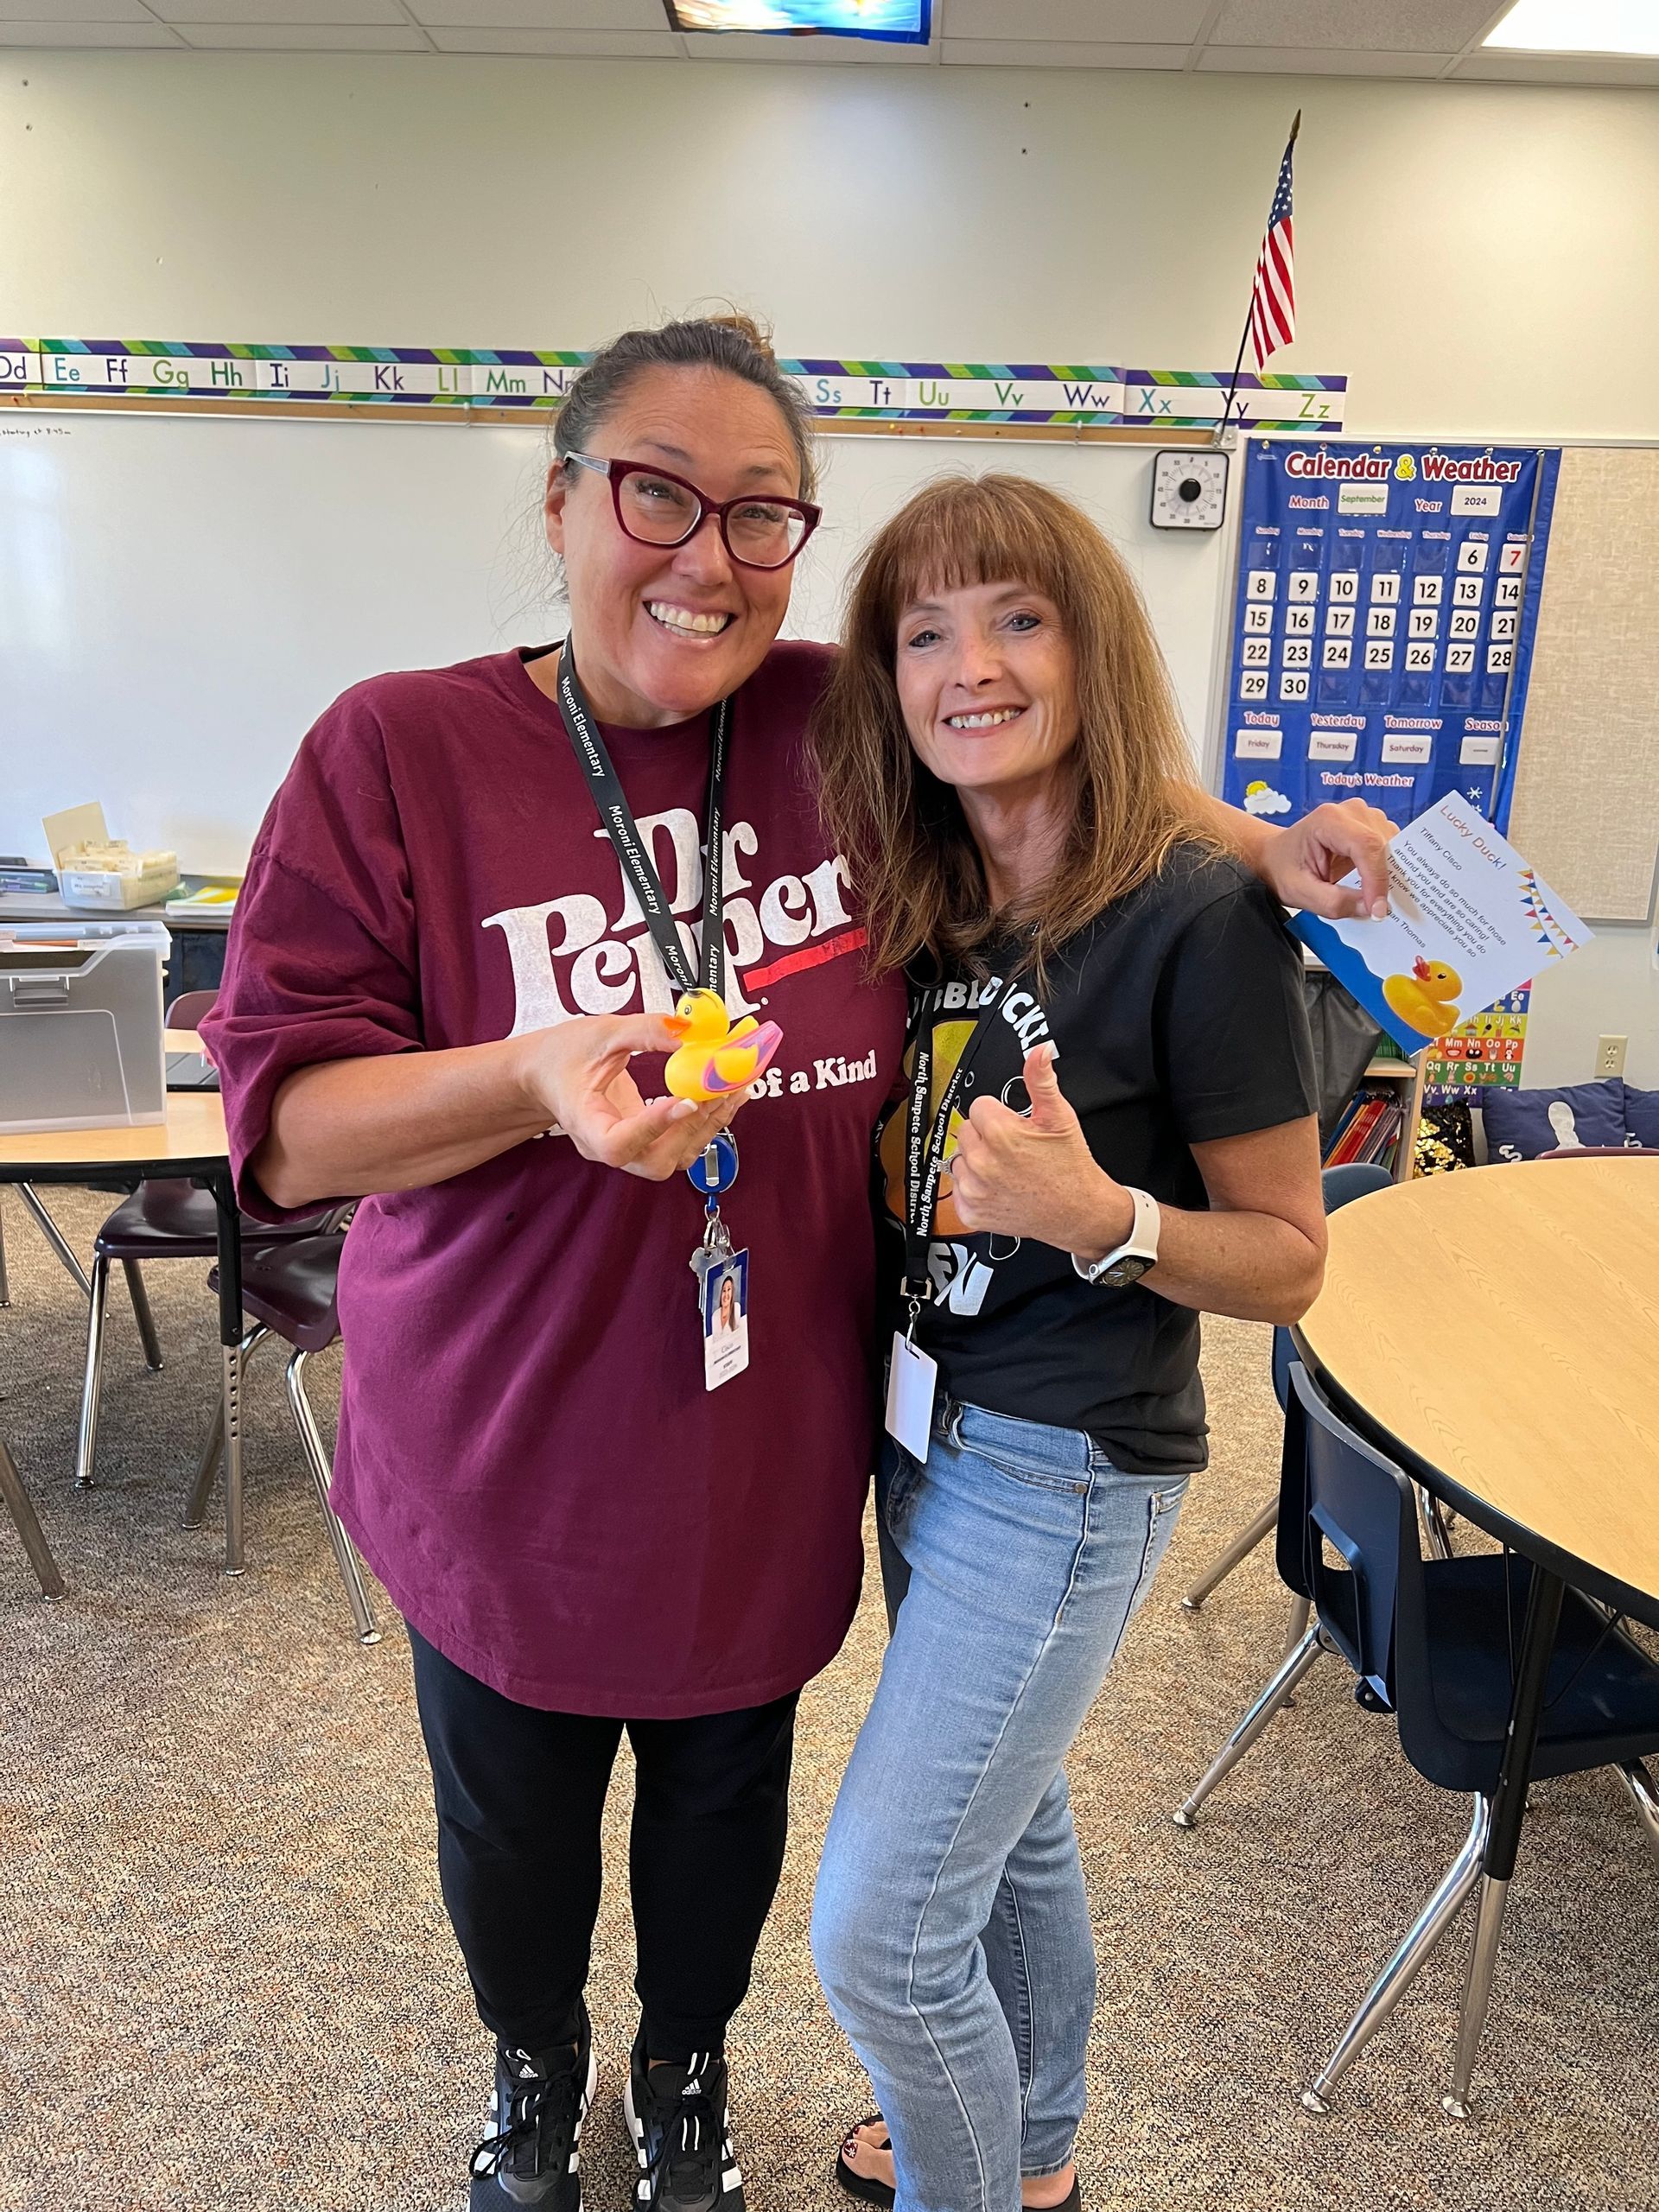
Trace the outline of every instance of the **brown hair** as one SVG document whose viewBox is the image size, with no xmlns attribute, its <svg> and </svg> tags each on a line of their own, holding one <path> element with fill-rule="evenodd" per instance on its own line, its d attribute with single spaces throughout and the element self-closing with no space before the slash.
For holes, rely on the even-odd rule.
<svg viewBox="0 0 1659 2212">
<path fill-rule="evenodd" d="M 812 417 L 799 386 L 779 368 L 767 332 L 747 315 L 735 310 L 723 315 L 677 319 L 655 328 L 625 331 L 601 348 L 575 379 L 554 420 L 555 457 L 590 450 L 593 437 L 639 375 L 656 368 L 714 369 L 739 378 L 771 396 L 784 416 L 800 464 L 800 497 L 811 499 L 817 479 Z"/>
<path fill-rule="evenodd" d="M 1106 907 L 1156 874 L 1183 838 L 1220 849 L 1207 826 L 1170 679 L 1137 588 L 1122 558 L 1078 507 L 1046 486 L 1008 474 L 944 476 L 922 487 L 870 542 L 855 567 L 838 662 L 811 722 L 826 823 L 845 855 L 867 910 L 870 966 L 880 975 L 926 951 L 944 966 L 983 969 L 985 947 L 1014 925 L 1030 931 L 1024 966 L 1040 971 L 1063 943 Z M 894 676 L 898 622 L 905 607 L 925 592 L 1001 582 L 1023 584 L 1054 601 L 1076 655 L 1079 734 L 1064 765 L 1074 784 L 1070 829 L 1049 881 L 1017 912 L 993 912 L 977 849 L 956 794 L 915 756 L 905 726 Z"/>
</svg>

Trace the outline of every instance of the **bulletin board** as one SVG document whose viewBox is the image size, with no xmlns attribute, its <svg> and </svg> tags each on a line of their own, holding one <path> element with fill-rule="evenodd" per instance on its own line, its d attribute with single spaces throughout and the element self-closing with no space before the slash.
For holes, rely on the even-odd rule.
<svg viewBox="0 0 1659 2212">
<path fill-rule="evenodd" d="M 1255 815 L 1293 820 L 1323 801 L 1363 796 L 1403 825 L 1454 790 L 1501 827 L 1505 827 L 1524 712 L 1560 454 L 1555 449 L 1355 444 L 1252 437 L 1248 442 L 1223 758 L 1222 796 Z"/>
<path fill-rule="evenodd" d="M 1549 560 L 1540 612 L 1525 743 L 1519 760 L 1510 834 L 1544 877 L 1589 922 L 1641 922 L 1652 912 L 1659 856 L 1659 449 L 1570 447 L 1563 451 Z"/>
</svg>

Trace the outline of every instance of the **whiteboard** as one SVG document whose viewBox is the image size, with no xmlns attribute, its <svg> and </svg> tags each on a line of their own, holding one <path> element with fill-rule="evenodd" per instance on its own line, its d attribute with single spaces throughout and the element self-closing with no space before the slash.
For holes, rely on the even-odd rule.
<svg viewBox="0 0 1659 2212">
<path fill-rule="evenodd" d="M 545 642 L 563 629 L 537 516 L 549 427 L 118 415 L 15 410 L 0 419 L 0 851 L 40 855 L 42 816 L 88 799 L 102 801 L 112 835 L 175 851 L 186 869 L 239 870 L 267 804 L 307 728 L 350 683 L 385 669 L 445 664 L 515 644 Z M 1141 585 L 1175 680 L 1197 762 L 1206 753 L 1232 533 L 1159 532 L 1147 523 L 1154 448 L 886 437 L 826 439 L 823 526 L 800 563 L 786 634 L 833 638 L 848 566 L 866 534 L 919 483 L 947 467 L 1001 468 L 1032 475 L 1076 497 L 1123 550 Z"/>
</svg>

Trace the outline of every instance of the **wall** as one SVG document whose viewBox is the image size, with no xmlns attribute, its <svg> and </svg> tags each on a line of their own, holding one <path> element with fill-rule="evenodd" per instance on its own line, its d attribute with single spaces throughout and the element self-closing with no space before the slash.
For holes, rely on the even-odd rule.
<svg viewBox="0 0 1659 2212">
<path fill-rule="evenodd" d="M 1355 430 L 1380 436 L 1659 435 L 1659 94 L 1125 73 L 257 55 L 6 54 L 0 73 L 0 302 L 25 330 L 518 345 L 588 343 L 623 323 L 718 294 L 768 308 L 789 352 L 959 359 L 1106 359 L 1193 366 L 1230 361 L 1274 168 L 1291 110 L 1304 105 L 1296 212 L 1303 334 L 1286 364 L 1350 373 Z"/>
<path fill-rule="evenodd" d="M 5 54 L 0 83 L 0 322 L 25 333 L 581 346 L 625 323 L 719 296 L 768 311 L 787 352 L 965 359 L 1090 359 L 1200 366 L 1227 361 L 1287 114 L 1301 104 L 1297 227 L 1302 336 L 1282 365 L 1348 373 L 1351 430 L 1381 436 L 1659 438 L 1659 94 L 1144 73 L 253 55 Z M 1632 1079 L 1659 1082 L 1659 1004 L 1645 931 L 1614 931 L 1541 996 L 1531 1073 L 1587 1075 L 1598 1027 L 1630 1032 Z"/>
</svg>

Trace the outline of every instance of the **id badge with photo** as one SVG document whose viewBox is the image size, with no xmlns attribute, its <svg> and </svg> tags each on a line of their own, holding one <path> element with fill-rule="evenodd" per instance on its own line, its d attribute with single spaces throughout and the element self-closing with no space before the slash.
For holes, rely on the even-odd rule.
<svg viewBox="0 0 1659 2212">
<path fill-rule="evenodd" d="M 726 1254 L 702 1275 L 701 1300 L 706 1390 L 713 1391 L 746 1370 L 749 1363 L 748 1323 L 749 1253 L 746 1249 Z"/>
</svg>

